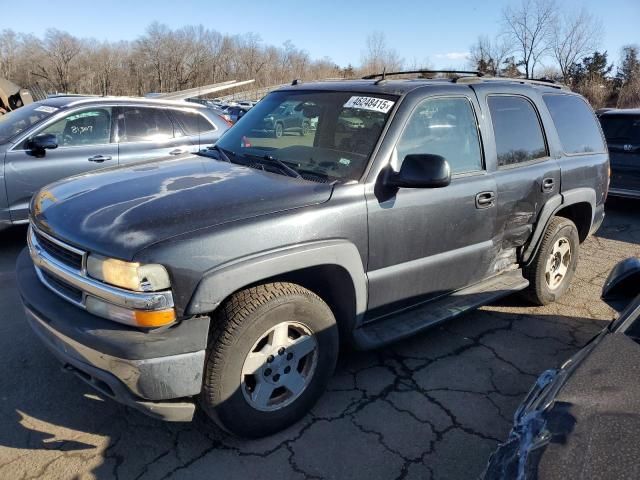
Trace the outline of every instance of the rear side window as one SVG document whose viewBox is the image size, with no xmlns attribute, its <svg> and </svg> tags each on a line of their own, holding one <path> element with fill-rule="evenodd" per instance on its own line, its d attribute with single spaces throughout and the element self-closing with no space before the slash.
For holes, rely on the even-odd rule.
<svg viewBox="0 0 640 480">
<path fill-rule="evenodd" d="M 550 113 L 559 136 L 565 154 L 572 154 L 604 152 L 605 148 L 595 115 L 591 109 L 582 98 L 570 95 L 549 94 L 543 95 L 543 99 Z"/>
<path fill-rule="evenodd" d="M 172 114 L 182 128 L 186 135 L 196 135 L 214 130 L 215 130 L 215 126 L 210 123 L 204 116 L 198 113 L 177 110 L 173 110 Z"/>
<path fill-rule="evenodd" d="M 497 151 L 498 166 L 506 166 L 531 161 L 548 156 L 538 116 L 531 102 L 522 97 L 497 95 L 487 97 L 494 132 Z"/>
<path fill-rule="evenodd" d="M 123 107 L 118 117 L 119 142 L 158 141 L 169 139 L 174 137 L 174 130 L 173 125 L 166 111 L 158 108 L 130 107 Z"/>
<path fill-rule="evenodd" d="M 613 144 L 625 144 L 640 145 L 640 115 L 633 115 L 626 114 L 622 115 L 604 115 L 599 117 L 608 143 Z"/>
</svg>

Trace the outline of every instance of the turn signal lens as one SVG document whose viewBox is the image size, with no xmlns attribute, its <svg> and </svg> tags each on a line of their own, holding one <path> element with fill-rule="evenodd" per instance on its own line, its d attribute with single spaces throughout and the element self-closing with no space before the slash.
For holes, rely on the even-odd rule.
<svg viewBox="0 0 640 480">
<path fill-rule="evenodd" d="M 172 323 L 177 319 L 173 308 L 169 309 L 151 311 L 133 310 L 129 309 L 106 302 L 92 296 L 87 296 L 85 304 L 87 311 L 97 316 L 135 327 L 150 328 L 154 328 L 168 325 Z"/>
</svg>

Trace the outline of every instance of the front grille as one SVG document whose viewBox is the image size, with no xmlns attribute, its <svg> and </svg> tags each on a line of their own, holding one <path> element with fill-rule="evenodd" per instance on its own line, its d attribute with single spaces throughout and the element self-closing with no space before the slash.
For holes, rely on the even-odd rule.
<svg viewBox="0 0 640 480">
<path fill-rule="evenodd" d="M 41 269 L 41 273 L 50 288 L 56 291 L 63 296 L 79 304 L 82 300 L 82 291 L 51 275 L 45 271 Z"/>
<path fill-rule="evenodd" d="M 50 255 L 57 260 L 64 264 L 77 270 L 81 270 L 82 268 L 83 257 L 79 254 L 67 249 L 48 239 L 37 231 L 34 231 L 38 244 Z"/>
</svg>

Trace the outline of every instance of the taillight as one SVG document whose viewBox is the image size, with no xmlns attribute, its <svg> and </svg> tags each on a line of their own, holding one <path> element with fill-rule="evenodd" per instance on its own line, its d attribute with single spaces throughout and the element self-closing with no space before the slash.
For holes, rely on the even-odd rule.
<svg viewBox="0 0 640 480">
<path fill-rule="evenodd" d="M 234 124 L 224 116 L 220 115 L 218 115 L 227 125 L 231 127 Z"/>
</svg>

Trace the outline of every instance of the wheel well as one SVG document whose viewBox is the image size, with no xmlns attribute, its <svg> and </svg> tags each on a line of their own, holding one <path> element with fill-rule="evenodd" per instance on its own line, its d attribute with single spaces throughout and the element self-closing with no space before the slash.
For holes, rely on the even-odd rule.
<svg viewBox="0 0 640 480">
<path fill-rule="evenodd" d="M 325 301 L 334 314 L 339 330 L 341 340 L 348 340 L 351 335 L 356 317 L 356 298 L 355 289 L 351 278 L 347 270 L 337 265 L 318 265 L 263 279 L 241 288 L 241 290 L 255 285 L 278 282 L 289 282 L 297 284 L 313 292 Z"/>
<path fill-rule="evenodd" d="M 562 208 L 554 214 L 558 216 L 566 218 L 572 221 L 576 225 L 581 243 L 586 239 L 590 231 L 593 214 L 591 204 L 584 202 L 573 204 Z"/>
</svg>

